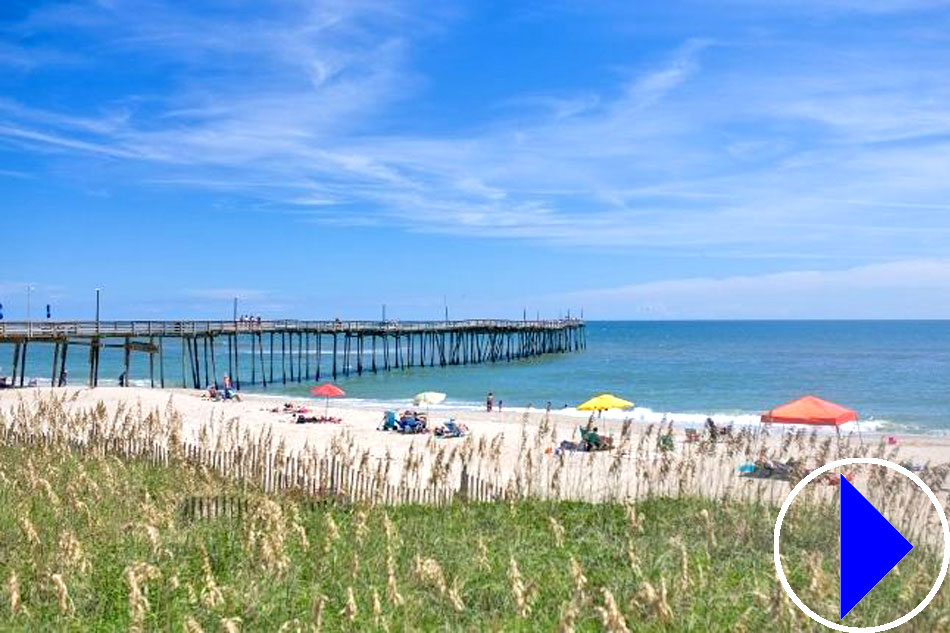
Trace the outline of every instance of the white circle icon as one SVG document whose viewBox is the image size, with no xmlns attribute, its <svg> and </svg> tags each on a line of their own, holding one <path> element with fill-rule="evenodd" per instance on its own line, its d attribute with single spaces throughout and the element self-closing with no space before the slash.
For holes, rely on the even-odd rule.
<svg viewBox="0 0 950 633">
<path fill-rule="evenodd" d="M 886 631 L 905 624 L 921 612 L 933 599 L 939 590 L 948 572 L 950 565 L 950 526 L 941 503 L 930 487 L 914 473 L 899 465 L 883 459 L 866 457 L 841 459 L 827 464 L 811 472 L 794 487 L 785 500 L 778 515 L 774 529 L 773 554 L 776 573 L 783 588 L 796 606 L 812 620 L 834 630 L 852 633 L 862 632 L 871 633 Z M 866 464 L 882 466 L 900 473 L 915 483 L 928 497 L 936 510 L 942 526 L 944 541 L 944 552 L 941 567 L 935 583 L 925 598 L 913 609 L 903 616 L 885 624 L 863 627 L 849 626 L 828 620 L 819 615 L 802 602 L 790 585 L 785 574 L 780 557 L 780 535 L 784 518 L 796 496 L 811 482 L 821 475 L 835 468 L 857 464 Z"/>
</svg>

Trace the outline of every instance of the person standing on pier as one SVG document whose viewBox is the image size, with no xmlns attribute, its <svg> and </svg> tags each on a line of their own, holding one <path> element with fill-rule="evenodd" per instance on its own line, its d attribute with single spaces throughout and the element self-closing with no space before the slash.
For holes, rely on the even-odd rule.
<svg viewBox="0 0 950 633">
<path fill-rule="evenodd" d="M 493 392 L 489 392 L 486 398 L 486 409 L 488 413 L 492 412 L 494 403 L 494 397 Z"/>
</svg>

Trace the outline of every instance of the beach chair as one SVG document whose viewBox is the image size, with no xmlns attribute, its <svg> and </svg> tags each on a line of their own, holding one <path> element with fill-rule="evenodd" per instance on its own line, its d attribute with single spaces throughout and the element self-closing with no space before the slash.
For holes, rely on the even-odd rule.
<svg viewBox="0 0 950 633">
<path fill-rule="evenodd" d="M 467 435 L 467 428 L 463 425 L 459 425 L 452 419 L 445 423 L 445 425 L 436 430 L 436 436 L 446 439 L 453 438 L 459 438 Z"/>
<path fill-rule="evenodd" d="M 554 452 L 555 455 L 560 455 L 565 452 L 581 452 L 586 450 L 586 445 L 582 442 L 575 442 L 567 440 L 563 440 Z"/>
<path fill-rule="evenodd" d="M 382 431 L 399 431 L 399 426 L 397 422 L 395 411 L 385 411 L 383 417 L 383 423 L 378 429 Z"/>
<path fill-rule="evenodd" d="M 740 473 L 740 476 L 759 479 L 776 479 L 788 481 L 792 480 L 797 474 L 799 469 L 799 462 L 793 459 L 786 462 L 768 459 L 760 459 L 756 461 L 740 465 L 738 469 Z"/>
</svg>

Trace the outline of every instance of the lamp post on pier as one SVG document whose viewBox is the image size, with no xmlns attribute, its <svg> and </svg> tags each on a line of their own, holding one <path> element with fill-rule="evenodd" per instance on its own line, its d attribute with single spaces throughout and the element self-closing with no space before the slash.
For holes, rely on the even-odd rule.
<svg viewBox="0 0 950 633">
<path fill-rule="evenodd" d="M 31 294 L 34 289 L 32 285 L 28 284 L 26 287 L 27 295 L 26 312 L 27 316 L 28 328 L 28 337 L 32 337 L 32 330 L 31 307 Z"/>
<path fill-rule="evenodd" d="M 98 336 L 100 329 L 100 296 L 101 288 L 95 288 L 96 300 L 95 318 L 96 326 L 96 332 Z"/>
</svg>

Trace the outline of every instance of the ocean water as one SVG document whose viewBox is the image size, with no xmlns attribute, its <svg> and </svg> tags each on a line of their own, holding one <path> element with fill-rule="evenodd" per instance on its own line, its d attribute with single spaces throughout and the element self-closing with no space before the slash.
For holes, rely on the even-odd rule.
<svg viewBox="0 0 950 633">
<path fill-rule="evenodd" d="M 874 428 L 950 433 L 950 321 L 636 322 L 589 322 L 587 328 L 588 347 L 584 351 L 511 362 L 453 367 L 415 368 L 340 378 L 336 380 L 357 403 L 403 405 L 419 391 L 442 391 L 449 395 L 446 405 L 479 407 L 490 390 L 508 408 L 573 406 L 591 396 L 607 391 L 636 402 L 633 418 L 651 422 L 666 416 L 678 422 L 699 423 L 709 414 L 719 421 L 753 422 L 766 409 L 809 393 L 852 407 Z M 110 349 L 102 351 L 100 384 L 114 384 L 121 371 L 122 350 Z M 72 348 L 69 362 L 70 384 L 82 384 L 88 379 L 88 354 L 84 348 Z M 181 387 L 180 348 L 172 343 L 165 348 L 166 385 Z M 27 373 L 48 384 L 51 367 L 49 351 L 32 350 Z M 265 393 L 305 398 L 311 382 L 281 384 L 279 378 Z M 132 384 L 147 384 L 148 364 L 143 354 L 133 354 Z M 242 344 L 244 391 L 265 391 L 248 385 L 250 349 Z M 0 346 L 0 375 L 9 374 L 12 346 Z M 226 345 L 219 345 L 217 363 L 219 377 L 227 371 Z M 323 380 L 329 379 L 330 352 L 324 343 L 321 359 Z M 311 368 L 316 367 L 315 353 L 311 351 Z"/>
</svg>

